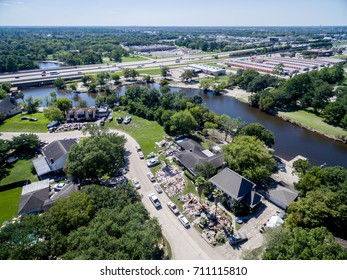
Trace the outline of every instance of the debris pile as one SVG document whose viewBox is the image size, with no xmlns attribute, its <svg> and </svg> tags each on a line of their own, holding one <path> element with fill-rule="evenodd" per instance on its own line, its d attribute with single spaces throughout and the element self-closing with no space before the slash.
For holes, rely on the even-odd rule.
<svg viewBox="0 0 347 280">
<path fill-rule="evenodd" d="M 169 196 L 170 197 L 177 195 L 177 194 L 182 192 L 186 186 L 186 182 L 184 178 L 184 174 L 179 168 L 174 165 L 170 165 L 166 164 L 156 173 L 157 181 L 164 187 L 166 192 Z"/>
</svg>

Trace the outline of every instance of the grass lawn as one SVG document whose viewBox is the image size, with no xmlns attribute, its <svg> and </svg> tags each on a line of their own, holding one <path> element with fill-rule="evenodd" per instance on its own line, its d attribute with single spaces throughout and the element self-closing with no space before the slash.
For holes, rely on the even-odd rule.
<svg viewBox="0 0 347 280">
<path fill-rule="evenodd" d="M 347 59 L 347 55 L 334 55 L 336 56 L 331 56 L 331 58 L 343 59 L 346 60 Z"/>
<path fill-rule="evenodd" d="M 341 128 L 330 125 L 324 122 L 322 118 L 312 113 L 311 113 L 301 110 L 293 112 L 278 112 L 278 115 L 289 119 L 302 124 L 305 126 L 312 128 L 327 135 L 338 137 L 342 135 L 343 135 L 347 136 L 347 131 L 346 131 Z"/>
<path fill-rule="evenodd" d="M 134 56 L 136 57 L 131 56 L 125 57 L 127 56 L 122 56 L 122 63 L 125 62 L 143 61 L 148 60 L 148 58 L 141 56 Z"/>
<path fill-rule="evenodd" d="M 0 132 L 47 132 L 47 124 L 51 122 L 43 116 L 43 113 L 36 113 L 29 115 L 25 115 L 19 114 L 5 120 L 0 126 Z M 26 116 L 39 119 L 37 121 L 21 120 L 22 116 Z"/>
<path fill-rule="evenodd" d="M 28 179 L 32 182 L 39 181 L 36 175 L 32 173 L 32 169 L 33 165 L 31 159 L 20 159 L 12 165 L 8 167 L 7 166 L 3 166 L 1 171 L 4 171 L 5 174 L 3 174 L 0 183 L 0 226 L 3 221 L 10 219 L 17 214 L 20 197 L 22 188 L 18 187 L 10 189 L 4 189 L 3 191 L 3 186 Z"/>
<path fill-rule="evenodd" d="M 47 60 L 53 60 L 54 58 L 53 59 L 53 54 L 49 54 L 48 56 L 47 54 Z"/>
<path fill-rule="evenodd" d="M 135 116 L 131 115 L 132 120 L 130 124 L 127 125 L 123 123 L 119 125 L 116 120 L 119 116 L 125 117 L 127 115 L 131 116 L 129 113 L 123 111 L 121 112 L 114 112 L 113 117 L 114 117 L 114 121 L 105 124 L 106 127 L 113 128 L 123 131 L 127 133 L 131 136 L 139 143 L 144 154 L 146 156 L 151 152 L 156 150 L 154 148 L 156 147 L 155 142 L 162 141 L 166 134 L 162 126 L 161 126 L 155 121 L 151 121 Z"/>
<path fill-rule="evenodd" d="M 139 70 L 137 71 L 141 74 L 154 75 L 159 75 L 161 74 L 161 70 L 160 68 L 157 68 L 153 69 L 147 69 Z"/>
</svg>

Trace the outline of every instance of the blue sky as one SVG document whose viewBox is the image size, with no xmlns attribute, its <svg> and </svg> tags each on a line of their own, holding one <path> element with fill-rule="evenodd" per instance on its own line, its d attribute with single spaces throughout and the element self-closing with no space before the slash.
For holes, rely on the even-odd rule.
<svg viewBox="0 0 347 280">
<path fill-rule="evenodd" d="M 54 1 L 48 0 L 0 0 L 0 26 L 8 25 L 23 26 L 27 25 L 42 26 L 127 26 L 132 25 L 139 26 L 143 25 L 148 26 L 281 26 L 342 25 L 347 25 L 347 0 L 236 0 L 154 0 L 96 0 L 90 1 L 58 0 Z"/>
</svg>

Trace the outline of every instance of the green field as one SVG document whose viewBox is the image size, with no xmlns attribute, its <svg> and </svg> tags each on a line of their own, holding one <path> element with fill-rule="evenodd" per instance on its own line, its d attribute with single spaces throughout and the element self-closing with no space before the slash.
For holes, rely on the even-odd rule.
<svg viewBox="0 0 347 280">
<path fill-rule="evenodd" d="M 347 136 L 347 131 L 343 130 L 342 128 L 333 126 L 328 124 L 324 122 L 322 118 L 312 113 L 311 113 L 301 110 L 293 112 L 285 112 L 279 111 L 278 115 L 294 121 L 300 123 L 305 126 L 316 130 L 327 135 L 337 137 L 343 135 Z"/>
<path fill-rule="evenodd" d="M 131 123 L 127 125 L 123 123 L 119 125 L 116 120 L 117 117 L 122 116 L 124 119 L 126 115 L 130 115 L 126 112 L 114 112 L 113 116 L 115 120 L 104 125 L 109 128 L 114 128 L 118 130 L 123 131 L 127 133 L 135 139 L 140 145 L 143 152 L 145 156 L 156 149 L 155 141 L 156 142 L 162 141 L 166 134 L 162 126 L 161 126 L 155 121 L 151 121 L 135 116 L 131 115 L 132 118 Z"/>
<path fill-rule="evenodd" d="M 17 215 L 18 208 L 22 187 L 17 187 L 9 189 L 3 187 L 9 184 L 25 180 L 29 180 L 32 182 L 39 181 L 36 175 L 32 173 L 33 165 L 31 159 L 20 159 L 11 166 L 3 166 L 1 170 L 0 193 L 0 226 L 4 221 L 8 220 Z"/>
<path fill-rule="evenodd" d="M 147 60 L 149 59 L 143 56 L 134 56 L 136 57 L 130 56 L 127 57 L 125 56 L 122 57 L 122 62 L 128 62 L 143 61 Z"/>
<path fill-rule="evenodd" d="M 161 74 L 161 70 L 160 68 L 157 68 L 153 69 L 147 69 L 139 70 L 137 71 L 141 74 L 154 75 L 159 75 Z"/>
<path fill-rule="evenodd" d="M 27 115 L 19 114 L 5 120 L 0 126 L 0 132 L 47 132 L 47 124 L 51 122 L 43 116 L 43 113 L 33 113 L 35 114 Z M 37 121 L 21 120 L 22 116 L 26 116 L 39 119 Z"/>
</svg>

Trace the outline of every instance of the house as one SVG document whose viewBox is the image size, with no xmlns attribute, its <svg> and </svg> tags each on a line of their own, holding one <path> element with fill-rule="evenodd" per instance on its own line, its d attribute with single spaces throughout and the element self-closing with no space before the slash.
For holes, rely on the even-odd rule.
<svg viewBox="0 0 347 280">
<path fill-rule="evenodd" d="M 251 208 L 253 208 L 258 205 L 261 201 L 262 197 L 256 190 L 256 186 L 255 184 L 229 168 L 225 168 L 209 180 L 215 188 L 219 189 L 225 194 L 229 197 L 229 203 L 236 201 L 241 202 L 245 204 Z"/>
<path fill-rule="evenodd" d="M 55 204 L 58 199 L 63 198 L 69 197 L 73 192 L 80 190 L 79 186 L 75 184 L 69 184 L 69 185 L 65 187 L 60 191 L 51 196 L 50 198 L 45 200 L 43 206 L 42 205 L 42 210 L 45 212 L 49 211 L 50 208 Z"/>
<path fill-rule="evenodd" d="M 77 122 L 94 121 L 96 118 L 96 108 L 90 107 L 92 108 L 77 108 L 71 109 L 66 112 L 66 121 L 69 122 Z"/>
<path fill-rule="evenodd" d="M 295 190 L 288 187 L 283 186 L 279 184 L 275 187 L 276 188 L 271 189 L 265 194 L 265 198 L 275 205 L 284 210 L 286 210 L 289 206 L 291 202 L 295 201 L 298 197 L 298 192 Z"/>
<path fill-rule="evenodd" d="M 18 211 L 18 215 L 27 214 L 35 214 L 43 211 L 42 207 L 43 207 L 44 203 L 49 197 L 50 188 L 48 179 L 33 183 L 23 186 L 19 206 Z"/>
<path fill-rule="evenodd" d="M 177 161 L 196 177 L 198 175 L 195 170 L 195 166 L 203 164 L 207 162 L 211 163 L 215 169 L 222 167 L 224 160 L 224 154 L 220 153 L 215 154 L 210 151 L 206 149 L 204 150 L 202 146 L 198 143 L 191 139 L 185 138 L 176 141 L 177 145 L 181 148 L 181 152 L 177 153 L 175 157 Z"/>
<path fill-rule="evenodd" d="M 64 165 L 69 151 L 72 146 L 77 143 L 75 139 L 66 139 L 54 141 L 49 144 L 43 148 L 41 152 L 43 156 L 37 158 L 32 161 L 36 171 L 39 178 L 42 179 L 49 177 L 52 173 L 61 171 Z"/>
<path fill-rule="evenodd" d="M 103 106 L 105 107 L 98 107 L 96 110 L 96 118 L 99 119 L 104 117 L 107 118 L 109 116 L 110 112 L 109 107 L 107 106 Z"/>
<path fill-rule="evenodd" d="M 15 99 L 10 97 L 7 97 L 2 100 L 0 100 L 0 112 L 4 114 L 6 117 L 10 117 L 21 112 L 21 108 L 17 105 L 17 103 Z"/>
</svg>

